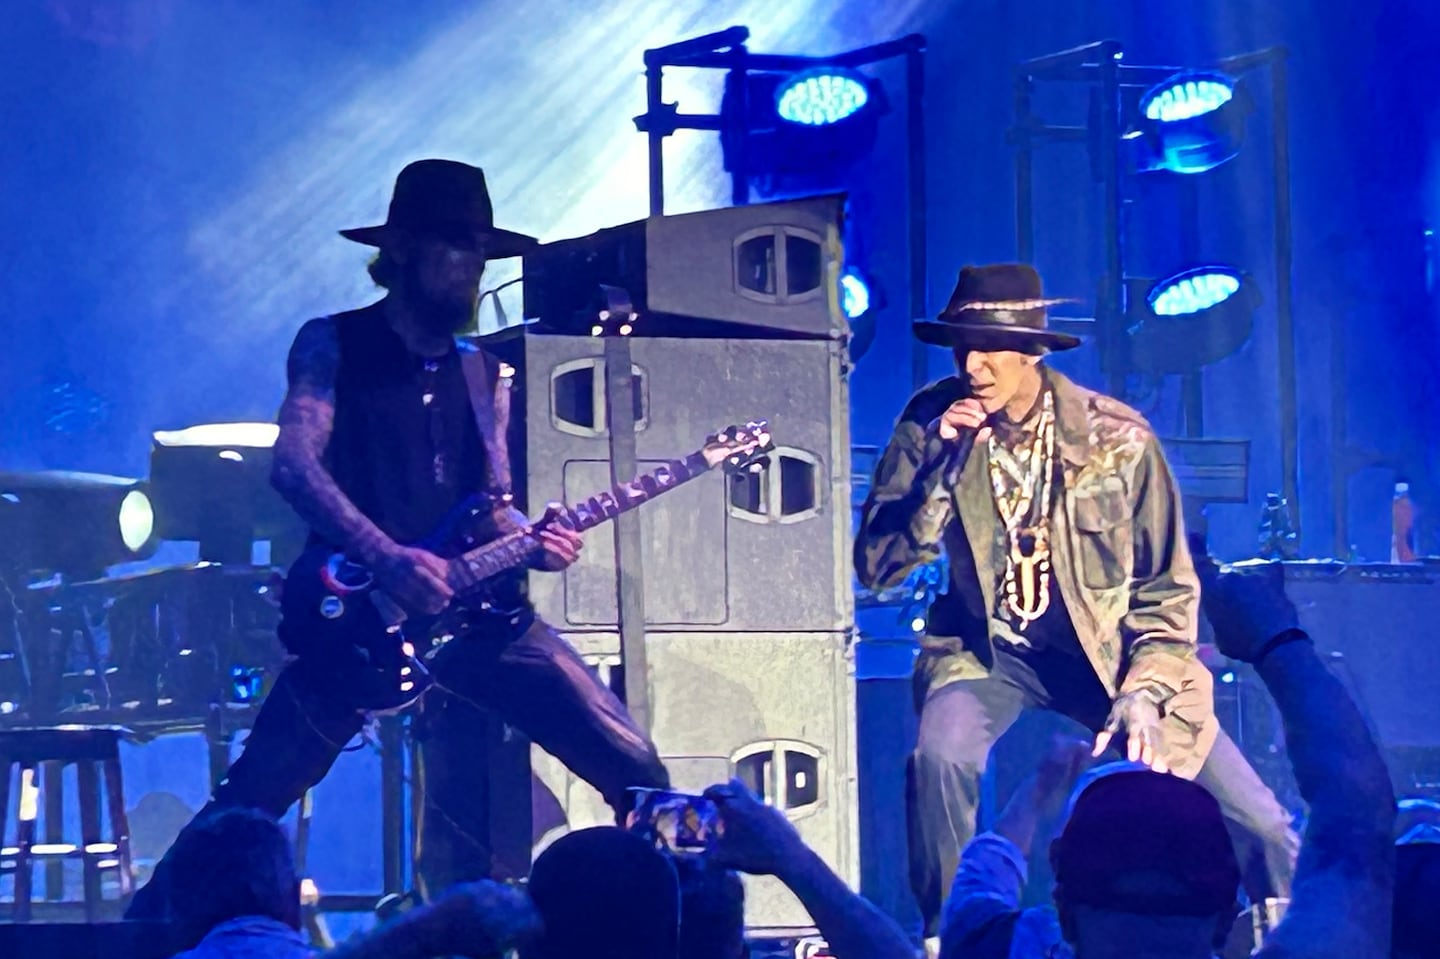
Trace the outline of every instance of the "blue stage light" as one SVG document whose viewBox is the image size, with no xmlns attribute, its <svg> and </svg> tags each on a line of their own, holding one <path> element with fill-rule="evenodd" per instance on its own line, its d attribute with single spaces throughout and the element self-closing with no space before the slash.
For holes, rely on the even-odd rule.
<svg viewBox="0 0 1440 959">
<path fill-rule="evenodd" d="M 851 320 L 857 319 L 869 311 L 872 301 L 870 289 L 866 281 L 859 271 L 853 268 L 848 268 L 841 277 L 841 302 L 843 311 L 846 317 Z"/>
<path fill-rule="evenodd" d="M 1179 75 L 1147 92 L 1142 99 L 1141 106 L 1146 119 L 1168 123 L 1194 119 L 1219 109 L 1234 98 L 1234 83 L 1230 78 L 1214 73 L 1194 73 Z"/>
<path fill-rule="evenodd" d="M 1242 284 L 1241 274 L 1233 269 L 1221 267 L 1204 267 L 1179 274 L 1156 285 L 1150 292 L 1147 299 L 1152 310 L 1157 316 L 1180 316 L 1198 313 L 1223 303 L 1238 292 Z"/>
<path fill-rule="evenodd" d="M 1205 172 L 1226 162 L 1238 154 L 1244 138 L 1245 123 L 1251 108 L 1251 102 L 1234 80 L 1221 74 L 1206 72 L 1187 72 L 1175 76 L 1146 92 L 1139 101 L 1140 119 L 1137 127 L 1126 132 L 1125 139 L 1136 142 L 1136 168 L 1141 171 L 1165 170 L 1185 174 Z"/>
<path fill-rule="evenodd" d="M 870 100 L 869 86 L 864 77 L 852 71 L 834 67 L 820 67 L 796 73 L 782 81 L 776 89 L 775 98 L 777 113 L 783 120 L 809 126 L 821 126 L 837 123 L 863 110 Z"/>
<path fill-rule="evenodd" d="M 732 71 L 727 77 L 721 108 L 721 146 L 726 172 L 742 171 L 757 196 L 772 199 L 851 190 L 856 162 L 870 152 L 878 136 L 880 120 L 890 109 L 882 84 L 840 68 L 825 67 L 794 73 Z"/>
<path fill-rule="evenodd" d="M 1127 316 L 1131 366 L 1137 371 L 1163 375 L 1189 373 L 1229 356 L 1244 344 L 1253 329 L 1253 315 L 1261 299 L 1253 280 L 1230 266 L 1213 265 L 1190 269 L 1156 282 L 1137 278 L 1127 280 Z"/>
</svg>

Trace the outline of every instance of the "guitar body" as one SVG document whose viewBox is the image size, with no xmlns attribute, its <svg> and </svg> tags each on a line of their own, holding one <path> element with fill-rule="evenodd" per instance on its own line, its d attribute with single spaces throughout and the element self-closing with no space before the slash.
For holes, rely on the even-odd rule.
<svg viewBox="0 0 1440 959">
<path fill-rule="evenodd" d="M 436 617 L 413 617 L 377 587 L 372 572 L 329 548 L 312 548 L 300 555 L 287 574 L 281 598 L 280 638 L 290 652 L 305 661 L 320 663 L 351 691 L 358 707 L 374 711 L 398 710 L 417 699 L 433 682 L 426 663 L 445 644 L 474 633 L 500 640 L 528 629 L 533 615 L 508 576 L 531 562 L 540 546 L 532 528 L 499 533 L 494 524 L 494 500 L 477 494 L 454 508 L 431 536 L 417 545 L 449 561 L 446 579 L 456 595 L 449 608 Z M 570 507 L 554 506 L 541 521 L 581 533 L 723 464 L 727 472 L 760 469 L 764 454 L 773 447 L 765 420 L 723 430 L 698 450 Z"/>
<path fill-rule="evenodd" d="M 320 662 L 354 693 L 355 701 L 366 710 L 381 711 L 400 709 L 417 699 L 433 682 L 424 661 L 452 638 L 479 629 L 513 629 L 529 618 L 515 618 L 518 611 L 498 609 L 482 589 L 468 593 L 439 616 L 411 616 L 376 586 L 372 572 L 329 548 L 321 546 L 306 549 L 288 569 L 282 594 L 279 638 L 291 654 L 310 662 Z M 491 499 L 478 494 L 454 509 L 433 535 L 417 545 L 450 560 L 490 539 Z"/>
</svg>

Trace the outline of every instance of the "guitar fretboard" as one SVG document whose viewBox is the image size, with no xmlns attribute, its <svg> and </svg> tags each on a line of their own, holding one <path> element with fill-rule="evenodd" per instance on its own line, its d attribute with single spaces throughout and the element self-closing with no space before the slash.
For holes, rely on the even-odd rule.
<svg viewBox="0 0 1440 959">
<path fill-rule="evenodd" d="M 578 532 L 586 531 L 643 504 L 707 471 L 711 467 L 700 450 L 680 460 L 673 460 L 625 483 L 616 485 L 573 506 L 564 507 L 555 523 Z M 524 531 L 513 531 L 451 560 L 449 581 L 458 596 L 478 589 L 485 581 L 506 571 L 524 565 L 540 549 L 537 535 Z"/>
</svg>

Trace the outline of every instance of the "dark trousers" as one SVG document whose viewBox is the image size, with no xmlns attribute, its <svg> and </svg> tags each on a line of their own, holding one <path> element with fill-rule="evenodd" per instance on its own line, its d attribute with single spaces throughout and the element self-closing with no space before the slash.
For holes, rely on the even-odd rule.
<svg viewBox="0 0 1440 959">
<path fill-rule="evenodd" d="M 928 686 L 923 657 L 915 677 L 920 719 L 917 744 L 907 767 L 907 807 L 911 885 L 924 918 L 927 937 L 937 935 L 940 915 L 963 848 L 975 834 L 981 783 L 993 745 L 1028 707 L 1058 710 L 1094 733 L 1104 724 L 1110 706 L 1103 688 L 1086 663 L 1075 659 L 1075 669 L 1062 679 L 1053 672 L 1044 680 L 1017 658 L 997 651 L 995 668 L 987 678 L 953 682 L 932 690 Z M 1216 797 L 1227 819 L 1245 877 L 1246 892 L 1253 900 L 1288 895 L 1299 841 L 1291 826 L 1291 817 L 1223 731 L 1196 780 Z"/>
<path fill-rule="evenodd" d="M 522 637 L 506 643 L 479 636 L 462 638 L 447 645 L 430 664 L 436 683 L 420 703 L 413 725 L 426 796 L 421 814 L 419 865 L 421 888 L 433 893 L 454 882 L 486 877 L 490 869 L 488 764 L 475 754 L 485 746 L 486 711 L 522 732 L 597 789 L 619 813 L 628 787 L 667 787 L 669 777 L 652 743 L 635 725 L 614 693 L 601 683 L 564 639 L 538 617 Z M 324 777 L 340 752 L 364 725 L 364 715 L 322 663 L 295 661 L 283 670 L 262 706 L 240 757 L 233 763 L 205 810 L 228 806 L 254 806 L 278 818 Z M 163 859 L 151 880 L 133 899 L 127 918 L 156 918 L 166 913 L 166 873 Z"/>
</svg>

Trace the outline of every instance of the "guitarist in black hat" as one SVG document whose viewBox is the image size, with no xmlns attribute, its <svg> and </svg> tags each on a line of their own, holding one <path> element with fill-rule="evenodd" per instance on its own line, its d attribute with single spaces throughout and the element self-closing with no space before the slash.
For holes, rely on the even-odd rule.
<svg viewBox="0 0 1440 959">
<path fill-rule="evenodd" d="M 1199 585 L 1184 534 L 1178 492 L 1158 441 L 1141 415 L 1114 399 L 1083 388 L 1043 364 L 1046 354 L 1079 346 L 1078 338 L 1046 328 L 1048 300 L 1032 266 L 1011 264 L 963 268 L 950 302 L 938 319 L 914 324 L 919 340 L 952 349 L 958 371 L 911 398 L 879 465 L 854 548 L 858 578 L 872 589 L 899 585 L 915 566 L 948 557 L 951 583 L 932 607 L 914 677 L 921 726 L 908 771 L 911 880 L 931 937 L 963 848 L 974 834 L 981 779 L 992 745 L 1027 707 L 1060 711 L 1093 731 L 1097 756 L 1113 741 L 1130 760 L 1197 781 L 1213 793 L 1243 840 L 1240 855 L 1251 897 L 1286 897 L 1298 842 L 1285 811 L 1220 728 L 1213 711 L 1212 678 L 1196 655 Z"/>
<path fill-rule="evenodd" d="M 274 485 L 312 528 L 312 539 L 372 570 L 378 587 L 412 614 L 438 614 L 453 597 L 445 559 L 415 546 L 472 493 L 487 489 L 499 504 L 489 519 L 496 533 L 514 530 L 526 519 L 507 503 L 511 480 L 505 441 L 510 375 L 495 358 L 455 336 L 474 321 L 479 282 L 487 260 L 518 256 L 535 243 L 532 237 L 496 228 L 484 175 L 478 167 L 430 158 L 412 163 L 399 174 L 385 225 L 342 231 L 345 238 L 379 248 L 369 273 L 388 294 L 370 307 L 306 322 L 295 338 L 288 360 L 288 391 L 279 413 L 280 434 L 274 449 Z M 486 763 L 477 756 L 482 705 L 519 729 L 599 790 L 620 811 L 627 786 L 665 787 L 669 779 L 653 745 L 567 643 L 524 602 L 517 576 L 492 616 L 440 650 L 430 666 L 438 687 L 424 697 L 414 724 L 426 797 L 419 832 L 421 891 L 429 896 L 455 881 L 487 876 L 490 868 Z M 254 806 L 278 818 L 325 776 L 337 755 L 362 728 L 367 707 L 337 663 L 302 655 L 281 673 L 263 705 L 244 749 L 206 807 Z M 555 523 L 539 529 L 532 567 L 557 572 L 575 561 L 582 546 L 579 535 Z M 164 915 L 167 894 L 163 861 L 151 883 L 137 894 L 128 914 L 134 919 Z"/>
</svg>

